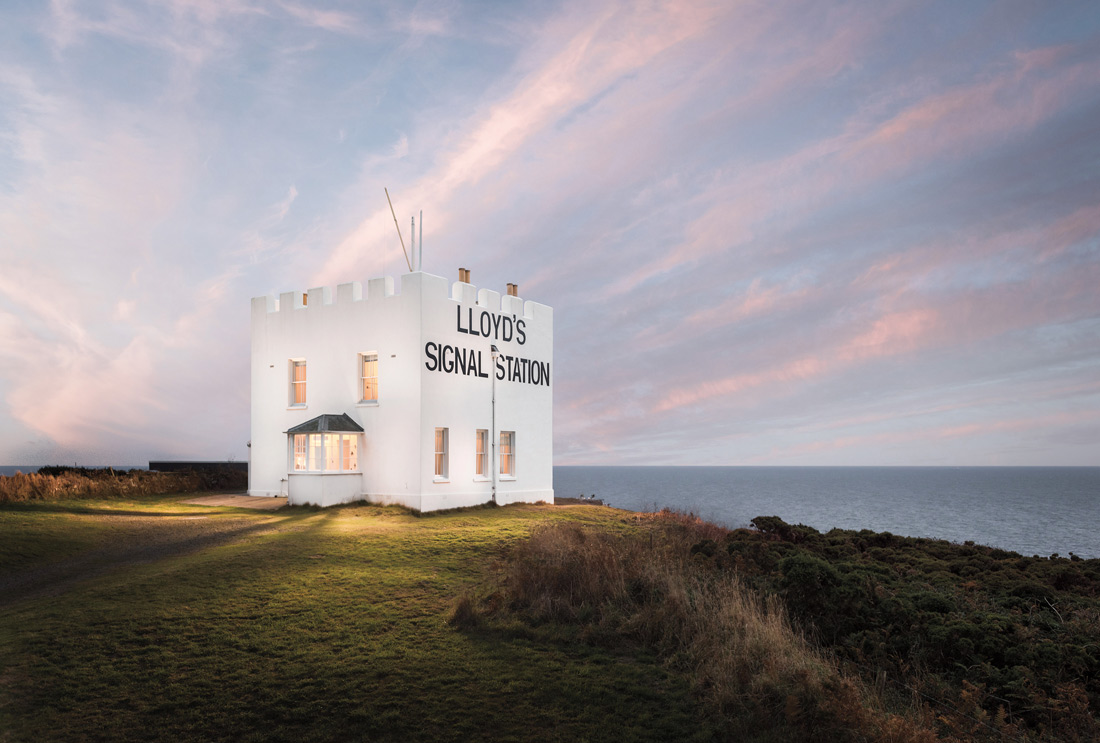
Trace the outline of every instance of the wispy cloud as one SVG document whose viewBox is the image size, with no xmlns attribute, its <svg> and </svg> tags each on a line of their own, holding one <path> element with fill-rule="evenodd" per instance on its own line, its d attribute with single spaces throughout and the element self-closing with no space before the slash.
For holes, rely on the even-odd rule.
<svg viewBox="0 0 1100 743">
<path fill-rule="evenodd" d="M 1099 179 L 1094 166 L 1100 99 L 1099 13 L 1038 5 L 992 29 L 982 16 L 998 9 L 904 3 L 563 2 L 535 7 L 442 3 L 361 6 L 294 0 L 191 0 L 83 3 L 55 0 L 46 9 L 17 8 L 0 28 L 0 379 L 0 459 L 44 451 L 136 460 L 178 449 L 186 456 L 242 456 L 247 427 L 247 297 L 266 292 L 358 280 L 404 267 L 382 188 L 389 187 L 399 217 L 425 209 L 426 267 L 472 266 L 481 286 L 518 280 L 525 295 L 556 307 L 556 454 L 560 462 L 776 463 L 993 462 L 1008 445 L 1039 461 L 1097 462 L 1074 438 L 1095 427 L 1100 341 Z"/>
</svg>

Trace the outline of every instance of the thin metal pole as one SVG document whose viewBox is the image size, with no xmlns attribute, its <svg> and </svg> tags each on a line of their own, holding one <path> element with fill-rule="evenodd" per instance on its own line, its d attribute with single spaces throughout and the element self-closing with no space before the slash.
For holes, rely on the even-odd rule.
<svg viewBox="0 0 1100 743">
<path fill-rule="evenodd" d="M 403 239 L 395 214 L 390 197 L 388 193 L 388 188 L 384 188 L 387 198 L 395 224 L 395 228 L 397 229 L 403 252 L 410 272 L 412 271 L 411 263 L 409 260 L 409 256 L 404 244 Z"/>
<path fill-rule="evenodd" d="M 420 230 L 418 243 L 419 247 L 418 270 L 422 271 L 423 269 L 422 265 L 423 253 L 423 213 L 421 209 L 420 214 Z"/>
<path fill-rule="evenodd" d="M 496 364 L 498 353 L 494 344 L 491 353 L 492 367 L 491 371 L 492 387 L 491 441 L 492 459 L 491 463 L 492 471 L 492 503 L 497 504 L 497 478 L 499 466 L 497 460 L 497 437 L 495 419 L 495 402 Z"/>
</svg>

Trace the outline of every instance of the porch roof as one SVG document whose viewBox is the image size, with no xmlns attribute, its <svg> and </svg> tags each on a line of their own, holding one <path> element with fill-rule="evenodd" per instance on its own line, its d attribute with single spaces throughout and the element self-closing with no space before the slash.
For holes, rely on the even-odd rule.
<svg viewBox="0 0 1100 743">
<path fill-rule="evenodd" d="M 323 414 L 300 424 L 289 429 L 285 433 L 289 434 L 306 433 L 341 432 L 355 432 L 360 433 L 365 430 L 347 414 Z"/>
</svg>

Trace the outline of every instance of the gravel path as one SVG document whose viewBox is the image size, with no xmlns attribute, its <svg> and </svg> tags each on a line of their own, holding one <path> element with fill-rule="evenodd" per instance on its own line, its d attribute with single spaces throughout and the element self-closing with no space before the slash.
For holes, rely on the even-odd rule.
<svg viewBox="0 0 1100 743">
<path fill-rule="evenodd" d="M 257 531 L 269 531 L 278 527 L 268 519 L 213 517 L 202 515 L 140 515 L 103 513 L 81 517 L 107 522 L 115 533 L 110 542 L 103 546 L 60 561 L 0 575 L 0 610 L 7 609 L 27 599 L 59 595 L 87 580 L 127 567 L 153 562 L 234 541 Z"/>
</svg>

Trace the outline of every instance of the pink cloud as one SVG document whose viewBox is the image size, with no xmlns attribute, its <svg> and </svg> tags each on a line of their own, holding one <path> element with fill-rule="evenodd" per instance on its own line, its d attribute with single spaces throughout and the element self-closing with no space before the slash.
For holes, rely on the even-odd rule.
<svg viewBox="0 0 1100 743">
<path fill-rule="evenodd" d="M 459 189 L 497 172 L 526 142 L 619 79 L 645 66 L 665 50 L 705 30 L 718 7 L 707 3 L 691 5 L 672 3 L 626 9 L 602 6 L 579 25 L 570 17 L 550 24 L 532 46 L 552 51 L 513 85 L 510 94 L 475 113 L 430 172 L 400 189 L 407 203 L 433 205 L 433 229 L 445 231 L 452 216 L 445 206 Z M 356 226 L 341 240 L 313 281 L 317 284 L 331 284 L 355 272 L 364 253 L 378 250 L 393 251 L 388 208 L 380 209 Z"/>
<path fill-rule="evenodd" d="M 742 294 L 732 296 L 716 305 L 697 310 L 668 328 L 648 327 L 639 334 L 637 340 L 660 345 L 676 340 L 681 341 L 697 337 L 703 334 L 714 333 L 717 329 L 741 322 L 751 317 L 759 316 L 785 308 L 796 306 L 811 293 L 807 288 L 792 288 L 791 284 L 766 285 L 762 277 L 756 277 Z"/>
<path fill-rule="evenodd" d="M 875 450 L 898 445 L 911 445 L 917 442 L 938 442 L 951 439 L 978 438 L 1006 432 L 1026 432 L 1062 428 L 1091 423 L 1100 420 L 1100 410 L 1084 410 L 1072 412 L 1059 412 L 955 425 L 937 425 L 907 430 L 879 432 L 820 439 L 791 446 L 778 446 L 750 461 L 770 461 L 799 458 L 805 455 L 856 448 Z"/>
<path fill-rule="evenodd" d="M 891 313 L 876 320 L 872 328 L 853 338 L 835 352 L 835 357 L 841 361 L 861 360 L 881 356 L 890 356 L 908 353 L 920 347 L 927 337 L 933 333 L 940 318 L 937 312 L 929 308 L 922 308 L 911 310 Z"/>
<path fill-rule="evenodd" d="M 811 214 L 846 195 L 938 160 L 974 151 L 1035 127 L 1076 101 L 1081 90 L 1093 87 L 1100 78 L 1100 62 L 1092 60 L 1052 70 L 1034 63 L 1033 58 L 1026 55 L 988 73 L 984 78 L 925 96 L 884 119 L 860 112 L 849 119 L 845 132 L 820 140 L 778 160 L 767 160 L 731 172 L 724 184 L 712 189 L 713 206 L 685 229 L 686 239 L 657 258 L 620 277 L 608 288 L 611 294 L 629 293 L 653 278 L 684 265 L 696 265 L 715 253 L 728 253 L 755 242 L 762 223 L 776 215 Z"/>
<path fill-rule="evenodd" d="M 733 375 L 722 379 L 704 382 L 670 391 L 661 397 L 653 407 L 654 412 L 662 412 L 693 405 L 715 398 L 733 395 L 761 386 L 803 381 L 820 376 L 830 370 L 831 363 L 829 359 L 813 356 L 806 356 L 783 364 L 763 372 Z"/>
</svg>

